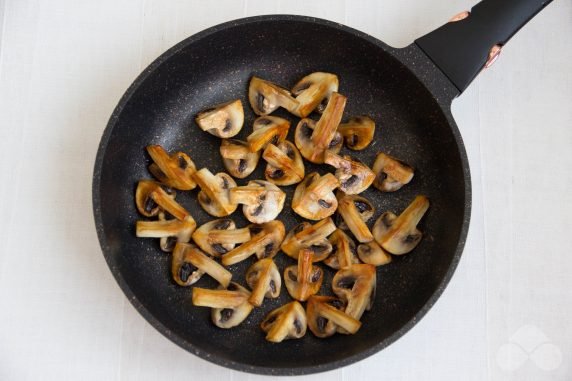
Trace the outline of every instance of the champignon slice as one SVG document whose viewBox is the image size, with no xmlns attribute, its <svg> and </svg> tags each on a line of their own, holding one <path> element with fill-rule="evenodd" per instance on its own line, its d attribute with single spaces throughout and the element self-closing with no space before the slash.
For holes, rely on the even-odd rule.
<svg viewBox="0 0 572 381">
<path fill-rule="evenodd" d="M 207 255 L 195 245 L 186 243 L 177 243 L 173 252 L 172 265 L 172 276 L 179 285 L 184 286 L 188 286 L 193 284 L 200 278 L 202 274 L 206 273 L 219 282 L 225 289 L 229 284 L 232 277 L 231 273 Z"/>
<path fill-rule="evenodd" d="M 292 203 L 292 209 L 298 214 L 306 219 L 315 220 L 319 220 L 331 216 L 336 210 L 338 203 L 333 190 L 337 188 L 339 183 L 335 176 L 330 173 L 320 176 L 316 171 L 306 176 L 303 182 L 298 185 L 294 193 Z"/>
<path fill-rule="evenodd" d="M 295 131 L 295 144 L 299 149 L 303 157 L 307 158 L 311 156 L 314 150 L 314 144 L 311 138 L 316 125 L 316 122 L 308 118 L 306 118 L 299 121 Z M 343 145 L 343 136 L 338 132 L 335 133 L 327 149 L 337 154 L 340 151 Z"/>
<path fill-rule="evenodd" d="M 142 238 L 160 238 L 160 246 L 163 251 L 167 252 L 171 252 L 177 242 L 184 243 L 189 242 L 196 227 L 196 222 L 190 215 L 182 221 L 176 219 L 166 220 L 163 212 L 159 212 L 159 221 L 137 221 L 136 226 L 136 236 Z"/>
<path fill-rule="evenodd" d="M 255 119 L 253 126 L 253 132 L 246 138 L 251 152 L 256 152 L 262 150 L 269 144 L 278 144 L 286 139 L 290 126 L 290 122 L 287 120 L 279 117 L 269 116 L 265 116 Z"/>
<path fill-rule="evenodd" d="M 306 314 L 301 304 L 297 301 L 293 301 L 270 312 L 261 323 L 261 329 L 267 333 L 266 340 L 277 343 L 289 339 L 295 339 L 303 337 L 307 331 Z"/>
<path fill-rule="evenodd" d="M 240 140 L 232 139 L 223 139 L 220 148 L 220 153 L 223 159 L 223 163 L 228 172 L 233 176 L 237 178 L 244 178 L 250 175 L 255 169 L 260 157 L 260 152 L 251 152 L 248 143 Z"/>
<path fill-rule="evenodd" d="M 258 259 L 267 258 L 272 258 L 276 255 L 285 236 L 285 227 L 281 221 L 275 220 L 260 225 L 254 224 L 249 226 L 251 236 L 250 240 L 235 248 L 222 256 L 222 265 L 229 266 L 244 260 L 252 255 L 256 255 Z"/>
<path fill-rule="evenodd" d="M 336 168 L 335 176 L 340 181 L 340 189 L 347 194 L 358 194 L 366 190 L 373 182 L 376 176 L 374 172 L 366 165 L 357 160 L 352 159 L 351 157 L 346 155 L 342 157 L 330 151 L 326 151 L 324 154 L 324 162 Z"/>
<path fill-rule="evenodd" d="M 137 209 L 143 215 L 149 217 L 157 215 L 160 210 L 164 210 L 174 217 L 183 222 L 190 214 L 179 204 L 175 200 L 175 193 L 169 188 L 164 188 L 157 182 L 150 180 L 142 180 L 139 181 L 135 196 Z"/>
<path fill-rule="evenodd" d="M 330 254 L 332 247 L 327 237 L 337 229 L 331 218 L 326 218 L 313 225 L 307 222 L 303 222 L 295 227 L 288 233 L 280 248 L 289 256 L 297 260 L 299 252 L 303 249 L 307 249 L 312 250 L 314 262 L 320 261 L 326 258 Z"/>
<path fill-rule="evenodd" d="M 372 142 L 375 131 L 375 122 L 367 116 L 359 116 L 348 119 L 348 122 L 340 124 L 337 131 L 340 132 L 344 139 L 347 147 L 353 150 L 363 150 Z"/>
<path fill-rule="evenodd" d="M 239 99 L 217 105 L 199 113 L 196 118 L 196 122 L 202 130 L 220 138 L 229 138 L 238 134 L 242 128 L 244 123 L 244 113 L 242 103 Z"/>
<path fill-rule="evenodd" d="M 196 171 L 195 164 L 188 155 L 182 152 L 177 152 L 170 155 L 159 145 L 148 145 L 146 149 L 154 163 L 149 166 L 149 171 L 160 181 L 166 185 L 173 188 L 183 190 L 191 190 L 195 188 L 196 184 L 191 175 Z"/>
<path fill-rule="evenodd" d="M 260 224 L 274 220 L 279 214 L 283 208 L 286 195 L 282 190 L 272 183 L 262 180 L 254 180 L 249 182 L 247 186 L 242 186 L 236 187 L 230 190 L 230 201 L 234 204 L 243 204 L 243 211 L 244 215 L 250 222 Z"/>
<path fill-rule="evenodd" d="M 417 225 L 429 207 L 429 200 L 423 194 L 415 197 L 411 204 L 398 216 L 391 212 L 386 212 L 381 215 L 376 222 L 373 228 L 373 235 L 375 239 L 380 246 L 392 254 L 399 255 L 408 253 L 415 248 L 422 238 L 422 232 L 417 229 Z"/>
<path fill-rule="evenodd" d="M 411 181 L 414 175 L 414 170 L 412 167 L 396 158 L 390 156 L 380 152 L 377 156 L 373 166 L 373 170 L 376 175 L 373 185 L 378 189 L 385 192 L 391 192 L 396 191 Z"/>
<path fill-rule="evenodd" d="M 231 328 L 236 326 L 243 322 L 254 308 L 248 301 L 250 295 L 249 291 L 235 282 L 231 282 L 226 290 L 221 286 L 216 290 L 205 289 L 196 287 L 193 290 L 192 301 L 195 306 L 211 307 L 211 318 L 214 324 L 221 328 Z"/>
<path fill-rule="evenodd" d="M 309 115 L 323 101 L 329 99 L 332 93 L 338 91 L 339 82 L 337 76 L 333 74 L 322 72 L 314 72 L 304 77 L 293 87 L 291 91 L 299 105 L 293 112 L 295 115 L 303 118 Z"/>
<path fill-rule="evenodd" d="M 310 249 L 302 249 L 298 256 L 298 266 L 288 266 L 284 272 L 284 280 L 286 288 L 291 297 L 300 301 L 305 301 L 312 295 L 316 294 L 320 289 L 324 276 L 323 271 L 320 267 L 312 265 L 313 259 L 313 251 Z"/>
<path fill-rule="evenodd" d="M 342 192 L 338 192 L 338 212 L 347 227 L 360 243 L 369 242 L 373 240 L 374 238 L 366 223 L 373 215 L 374 211 L 374 207 L 368 200 L 363 197 L 355 195 L 347 195 Z"/>
<path fill-rule="evenodd" d="M 278 107 L 282 107 L 292 112 L 297 109 L 298 103 L 291 95 L 289 91 L 275 84 L 257 77 L 253 76 L 249 85 L 249 101 L 254 112 L 258 115 L 267 115 L 275 111 Z"/>
<path fill-rule="evenodd" d="M 220 219 L 209 222 L 196 229 L 192 236 L 193 241 L 205 252 L 216 257 L 219 257 L 231 250 L 238 244 L 248 242 L 251 238 L 250 229 L 246 228 L 236 229 L 236 226 L 233 220 L 227 218 L 225 219 Z"/>
<path fill-rule="evenodd" d="M 384 251 L 374 240 L 370 242 L 358 245 L 357 251 L 359 258 L 362 262 L 376 266 L 386 265 L 392 261 L 391 255 Z"/>
<path fill-rule="evenodd" d="M 355 264 L 350 267 L 339 270 L 334 276 L 332 283 L 332 289 L 335 294 L 346 303 L 345 313 L 358 321 L 365 310 L 369 310 L 372 306 L 375 295 L 376 281 L 376 270 L 375 266 L 368 264 Z M 339 326 L 338 332 L 344 333 L 344 329 Z"/>
<path fill-rule="evenodd" d="M 213 175 L 208 169 L 204 168 L 194 173 L 193 178 L 201 189 L 197 197 L 199 203 L 208 214 L 217 217 L 223 217 L 231 214 L 237 209 L 237 204 L 230 201 L 230 189 L 236 187 L 235 181 L 227 174 L 222 172 Z"/>
<path fill-rule="evenodd" d="M 337 270 L 341 268 L 345 268 L 359 262 L 356 250 L 356 244 L 350 237 L 338 228 L 335 232 L 330 235 L 329 240 L 332 246 L 332 251 L 329 256 L 323 262 L 330 267 Z"/>
<path fill-rule="evenodd" d="M 284 141 L 276 145 L 269 143 L 261 156 L 268 162 L 265 172 L 265 178 L 269 181 L 277 185 L 284 186 L 292 185 L 298 183 L 303 180 L 305 173 L 304 163 L 298 150 L 292 142 Z"/>
<path fill-rule="evenodd" d="M 263 301 L 264 297 L 271 298 L 276 298 L 279 296 L 281 288 L 281 280 L 280 273 L 277 266 L 271 258 L 265 258 L 257 261 L 246 271 L 246 281 L 252 291 L 249 301 L 253 306 L 261 306 Z"/>
<path fill-rule="evenodd" d="M 343 329 L 342 333 L 348 333 L 353 334 L 357 332 L 361 326 L 361 322 L 355 319 L 344 312 L 345 306 L 344 302 L 336 297 L 313 295 L 308 299 L 306 309 L 307 323 L 310 330 L 314 335 L 320 338 L 324 338 L 332 336 L 339 327 Z"/>
</svg>

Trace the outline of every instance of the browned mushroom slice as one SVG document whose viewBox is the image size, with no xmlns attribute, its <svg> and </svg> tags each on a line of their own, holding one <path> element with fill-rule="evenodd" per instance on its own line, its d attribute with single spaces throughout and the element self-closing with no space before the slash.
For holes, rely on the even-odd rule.
<svg viewBox="0 0 572 381">
<path fill-rule="evenodd" d="M 242 186 L 236 187 L 230 190 L 230 199 L 232 203 L 243 204 L 243 211 L 244 215 L 250 222 L 259 224 L 272 221 L 279 215 L 283 208 L 286 195 L 282 190 L 272 183 L 262 180 L 254 180 L 249 182 L 247 186 Z"/>
<path fill-rule="evenodd" d="M 348 333 L 353 334 L 357 332 L 361 326 L 361 322 L 355 319 L 344 312 L 345 306 L 344 302 L 336 297 L 313 295 L 308 300 L 306 310 L 308 328 L 316 337 L 323 338 L 329 337 L 336 333 L 337 328 L 340 327 L 343 329 L 342 333 Z"/>
<path fill-rule="evenodd" d="M 135 196 L 137 209 L 143 215 L 149 217 L 157 215 L 160 210 L 164 210 L 179 220 L 183 221 L 190 215 L 182 206 L 175 201 L 175 193 L 169 188 L 164 188 L 157 182 L 150 180 L 143 180 L 139 181 Z"/>
<path fill-rule="evenodd" d="M 313 258 L 314 262 L 320 261 L 324 259 L 330 254 L 332 247 L 327 237 L 337 229 L 331 218 L 326 218 L 313 225 L 307 222 L 303 222 L 294 228 L 288 233 L 281 246 L 282 251 L 294 259 L 298 259 L 299 252 L 303 249 L 309 249 L 313 251 Z"/>
<path fill-rule="evenodd" d="M 312 295 L 316 294 L 320 289 L 323 279 L 323 271 L 320 267 L 312 265 L 313 259 L 313 251 L 310 249 L 302 249 L 298 256 L 298 265 L 287 267 L 284 272 L 284 282 L 290 296 L 295 299 L 301 301 L 305 301 Z"/>
<path fill-rule="evenodd" d="M 208 214 L 217 217 L 223 217 L 231 214 L 237 209 L 237 204 L 231 203 L 230 196 L 230 189 L 236 187 L 235 181 L 227 173 L 218 173 L 214 176 L 208 169 L 204 168 L 194 173 L 193 178 L 201 189 L 197 197 L 199 203 Z"/>
<path fill-rule="evenodd" d="M 239 99 L 217 105 L 199 113 L 196 118 L 196 122 L 202 130 L 220 138 L 229 138 L 238 134 L 243 127 L 244 119 L 244 113 L 242 103 Z"/>
<path fill-rule="evenodd" d="M 277 185 L 286 186 L 298 183 L 304 178 L 305 172 L 304 164 L 301 156 L 294 144 L 288 141 L 284 141 L 276 145 L 272 144 L 268 144 L 265 149 L 262 156 L 268 163 L 265 172 L 265 176 L 267 180 Z"/>
<path fill-rule="evenodd" d="M 386 265 L 392 261 L 391 255 L 386 252 L 379 246 L 377 242 L 373 241 L 358 245 L 357 252 L 359 257 L 362 262 L 376 266 Z"/>
<path fill-rule="evenodd" d="M 249 101 L 254 112 L 258 115 L 267 115 L 275 111 L 278 107 L 282 107 L 290 111 L 296 110 L 298 103 L 291 95 L 289 91 L 279 86 L 268 81 L 263 80 L 257 77 L 253 76 L 249 85 Z"/>
<path fill-rule="evenodd" d="M 196 306 L 211 307 L 211 318 L 214 324 L 221 328 L 231 328 L 237 326 L 245 320 L 253 309 L 253 306 L 248 301 L 250 294 L 248 290 L 234 282 L 231 282 L 226 290 L 221 286 L 216 290 L 205 289 L 197 287 L 193 288 L 192 302 Z"/>
<path fill-rule="evenodd" d="M 149 145 L 146 149 L 154 163 L 149 166 L 149 171 L 161 182 L 170 187 L 182 190 L 191 190 L 195 188 L 196 184 L 191 175 L 196 171 L 196 167 L 189 156 L 182 152 L 177 152 L 170 156 L 160 145 Z"/>
<path fill-rule="evenodd" d="M 369 310 L 372 306 L 375 295 L 376 281 L 376 270 L 375 266 L 368 264 L 355 264 L 350 267 L 339 270 L 334 276 L 332 283 L 332 289 L 335 294 L 346 303 L 345 313 L 359 321 L 365 310 Z M 337 331 L 343 333 L 344 329 L 339 327 Z"/>
<path fill-rule="evenodd" d="M 373 205 L 368 200 L 363 197 L 355 195 L 347 195 L 342 192 L 338 192 L 338 212 L 348 228 L 359 242 L 363 243 L 372 241 L 374 238 L 366 223 L 369 218 L 373 215 L 374 211 Z"/>
<path fill-rule="evenodd" d="M 353 150 L 363 150 L 372 142 L 375 131 L 375 122 L 367 116 L 359 116 L 348 119 L 348 122 L 339 125 L 338 130 L 344 138 L 347 147 Z"/>
<path fill-rule="evenodd" d="M 206 273 L 219 282 L 225 289 L 229 284 L 233 275 L 218 263 L 208 256 L 195 245 L 186 243 L 177 243 L 173 252 L 172 263 L 172 276 L 179 285 L 184 286 L 188 286 L 193 284 L 200 278 L 202 274 Z"/>
<path fill-rule="evenodd" d="M 261 329 L 267 333 L 266 340 L 277 343 L 287 339 L 295 339 L 303 337 L 307 331 L 306 315 L 302 306 L 298 301 L 293 301 L 270 312 L 264 319 L 261 324 Z"/>
<path fill-rule="evenodd" d="M 305 118 L 300 120 L 296 128 L 294 138 L 296 146 L 300 151 L 303 157 L 307 158 L 311 156 L 315 148 L 314 144 L 312 140 L 312 135 L 316 125 L 315 121 L 309 118 Z M 340 151 L 343 145 L 343 136 L 338 132 L 336 132 L 327 149 L 337 154 Z"/>
<path fill-rule="evenodd" d="M 340 183 L 340 189 L 347 194 L 358 194 L 366 190 L 373 182 L 376 176 L 374 172 L 366 165 L 357 160 L 355 160 L 346 155 L 342 157 L 330 151 L 326 151 L 324 154 L 324 162 L 336 168 L 336 172 L 335 174 Z"/>
<path fill-rule="evenodd" d="M 264 149 L 269 144 L 277 144 L 284 141 L 286 139 L 290 126 L 290 122 L 287 120 L 282 118 L 271 116 L 265 116 L 255 119 L 253 126 L 253 132 L 246 138 L 251 152 L 256 152 Z"/>
<path fill-rule="evenodd" d="M 236 244 L 247 242 L 251 239 L 250 229 L 246 228 L 236 229 L 236 226 L 233 220 L 226 218 L 228 219 L 220 219 L 209 222 L 199 227 L 192 235 L 193 240 L 202 250 L 211 255 L 218 257 L 226 253 L 234 248 Z"/>
<path fill-rule="evenodd" d="M 373 170 L 376 175 L 376 178 L 373 184 L 379 190 L 386 192 L 391 192 L 396 191 L 411 181 L 414 175 L 414 169 L 407 164 L 395 158 L 380 152 L 377 156 L 373 166 Z"/>
<path fill-rule="evenodd" d="M 398 216 L 391 212 L 386 212 L 381 215 L 376 222 L 373 228 L 373 234 L 375 239 L 380 246 L 392 254 L 399 255 L 408 253 L 415 248 L 422 238 L 422 232 L 417 229 L 417 225 L 429 207 L 429 201 L 423 194 L 415 197 L 411 204 Z"/>
<path fill-rule="evenodd" d="M 306 176 L 303 182 L 298 185 L 294 193 L 292 203 L 292 209 L 298 214 L 306 219 L 315 220 L 319 220 L 331 216 L 336 210 L 338 203 L 333 190 L 337 188 L 339 183 L 335 176 L 329 173 L 321 177 L 316 171 Z"/>
<path fill-rule="evenodd" d="M 160 246 L 163 251 L 167 252 L 171 252 L 177 242 L 184 243 L 189 242 L 196 227 L 196 222 L 190 215 L 182 221 L 176 219 L 166 220 L 163 212 L 159 212 L 159 221 L 136 221 L 136 236 L 142 238 L 160 238 Z"/>
<path fill-rule="evenodd" d="M 292 89 L 292 93 L 299 104 L 297 108 L 292 113 L 302 118 L 307 116 L 323 101 L 330 98 L 331 94 L 338 91 L 339 82 L 337 76 L 333 74 L 321 72 L 314 72 L 301 79 Z"/>
<path fill-rule="evenodd" d="M 223 265 L 228 266 L 243 261 L 252 255 L 256 255 L 258 259 L 267 258 L 273 258 L 279 250 L 285 235 L 285 227 L 281 221 L 275 220 L 260 225 L 254 224 L 249 226 L 251 236 L 250 240 L 235 248 L 222 256 L 222 261 Z"/>
<path fill-rule="evenodd" d="M 276 298 L 279 296 L 281 288 L 281 280 L 280 273 L 277 266 L 271 258 L 265 258 L 257 261 L 246 271 L 246 281 L 252 291 L 249 302 L 255 306 L 261 306 L 263 301 L 264 297 L 271 298 Z"/>
<path fill-rule="evenodd" d="M 228 172 L 233 176 L 237 178 L 244 178 L 250 175 L 255 169 L 260 157 L 260 152 L 251 152 L 248 143 L 246 142 L 234 139 L 223 139 L 220 148 L 220 153 L 223 159 L 223 163 Z"/>
<path fill-rule="evenodd" d="M 323 262 L 330 267 L 337 270 L 341 268 L 345 268 L 359 262 L 357 255 L 355 242 L 346 234 L 342 230 L 338 229 L 330 235 L 329 240 L 332 246 L 332 251 L 329 256 Z"/>
</svg>

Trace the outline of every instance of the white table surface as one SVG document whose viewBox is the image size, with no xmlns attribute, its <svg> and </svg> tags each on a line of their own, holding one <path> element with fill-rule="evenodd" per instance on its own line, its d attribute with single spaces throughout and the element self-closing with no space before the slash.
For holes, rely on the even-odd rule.
<svg viewBox="0 0 572 381">
<path fill-rule="evenodd" d="M 403 47 L 473 3 L 467 0 L 297 1 L 246 0 L 178 1 L 143 0 L 123 1 L 44 1 L 0 0 L 0 198 L 3 212 L 0 221 L 0 380 L 116 380 L 191 379 L 246 380 L 263 378 L 221 368 L 187 353 L 154 330 L 126 300 L 107 267 L 97 241 L 91 209 L 91 176 L 98 142 L 115 104 L 138 73 L 169 46 L 207 27 L 243 16 L 274 13 L 304 14 L 334 20 L 362 30 L 394 46 Z M 572 149 L 572 1 L 556 0 L 513 38 L 493 67 L 482 74 L 454 103 L 453 110 L 467 147 L 473 180 L 473 215 L 466 248 L 457 272 L 440 300 L 420 323 L 389 348 L 355 365 L 303 379 L 354 380 L 525 380 L 572 380 Z"/>
</svg>

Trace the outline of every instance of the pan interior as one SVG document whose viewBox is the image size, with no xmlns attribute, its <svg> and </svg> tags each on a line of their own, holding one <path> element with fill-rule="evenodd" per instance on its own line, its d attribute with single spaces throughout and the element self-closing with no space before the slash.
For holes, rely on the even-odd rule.
<svg viewBox="0 0 572 381">
<path fill-rule="evenodd" d="M 281 369 L 330 368 L 336 363 L 381 348 L 421 310 L 440 286 L 453 260 L 463 224 L 465 186 L 459 149 L 446 118 L 436 101 L 411 73 L 384 48 L 345 30 L 306 21 L 287 20 L 261 21 L 225 27 L 182 45 L 140 82 L 117 116 L 111 121 L 112 129 L 101 163 L 101 177 L 95 197 L 99 200 L 105 254 L 111 268 L 144 316 L 175 342 L 209 360 L 246 370 L 274 372 Z M 344 118 L 365 114 L 377 121 L 375 139 L 370 148 L 362 152 L 344 151 L 371 165 L 377 152 L 382 151 L 400 158 L 417 169 L 412 183 L 395 193 L 385 194 L 372 188 L 363 194 L 376 206 L 375 220 L 383 211 L 401 212 L 417 194 L 426 194 L 432 205 L 419 227 L 426 234 L 419 246 L 410 254 L 394 258 L 393 263 L 377 269 L 377 292 L 373 309 L 363 315 L 363 326 L 356 335 L 338 335 L 325 340 L 315 338 L 309 331 L 303 339 L 274 344 L 265 341 L 258 324 L 267 312 L 290 300 L 284 288 L 278 300 L 267 300 L 239 327 L 229 330 L 218 329 L 210 321 L 210 310 L 191 306 L 191 288 L 178 287 L 170 278 L 170 256 L 160 251 L 157 240 L 137 239 L 134 233 L 136 220 L 144 218 L 137 214 L 134 203 L 134 191 L 138 180 L 151 177 L 146 168 L 150 162 L 144 148 L 147 144 L 159 144 L 171 151 L 181 150 L 189 153 L 198 168 L 207 167 L 214 173 L 224 170 L 218 151 L 220 140 L 198 129 L 193 118 L 201 109 L 239 97 L 245 106 L 245 125 L 238 138 L 246 139 L 255 118 L 246 98 L 249 78 L 255 75 L 290 88 L 303 76 L 314 71 L 337 73 L 340 80 L 340 92 L 348 97 Z M 212 219 L 197 205 L 195 191 L 179 193 L 177 198 L 192 214 L 199 225 Z M 231 268 L 236 281 L 244 285 L 244 272 L 255 260 L 251 258 Z M 288 230 L 302 220 L 286 206 L 280 217 Z M 281 252 L 275 259 L 281 271 L 295 262 Z M 291 120 L 290 140 L 299 119 L 279 110 L 274 114 Z M 309 166 L 305 173 L 333 171 L 327 166 Z M 239 208 L 232 217 L 240 227 L 247 224 Z M 249 179 L 262 178 L 265 164 L 262 158 L 256 171 Z M 329 281 L 334 271 L 328 271 L 321 293 L 330 293 Z M 206 276 L 196 285 L 214 288 L 215 283 Z M 286 187 L 289 205 L 294 186 Z"/>
</svg>

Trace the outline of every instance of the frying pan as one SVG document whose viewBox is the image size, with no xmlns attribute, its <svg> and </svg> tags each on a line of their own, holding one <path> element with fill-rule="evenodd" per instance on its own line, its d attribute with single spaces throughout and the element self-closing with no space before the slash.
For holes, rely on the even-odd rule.
<svg viewBox="0 0 572 381">
<path fill-rule="evenodd" d="M 339 24 L 310 17 L 278 15 L 246 18 L 218 25 L 190 37 L 168 50 L 143 71 L 127 91 L 112 114 L 100 144 L 95 165 L 93 185 L 93 205 L 97 231 L 104 256 L 119 285 L 136 309 L 161 333 L 191 353 L 226 367 L 254 373 L 285 375 L 314 373 L 347 365 L 379 351 L 407 332 L 434 304 L 453 274 L 462 253 L 470 219 L 471 191 L 469 168 L 462 140 L 450 111 L 451 101 L 466 88 L 486 63 L 496 58 L 492 47 L 504 45 L 512 35 L 549 2 L 545 0 L 485 0 L 474 7 L 467 18 L 459 17 L 402 49 L 395 49 L 361 32 Z M 417 194 L 426 194 L 431 201 L 431 207 L 419 226 L 425 235 L 418 247 L 408 255 L 394 257 L 393 263 L 377 268 L 377 292 L 372 310 L 364 314 L 361 328 L 356 335 L 336 335 L 328 339 L 318 339 L 309 333 L 303 339 L 274 344 L 266 342 L 258 325 L 266 313 L 290 300 L 284 289 L 277 300 L 267 300 L 237 328 L 222 331 L 210 322 L 210 310 L 191 305 L 192 289 L 177 286 L 170 278 L 170 256 L 160 251 L 156 240 L 136 239 L 134 232 L 136 221 L 144 218 L 136 213 L 134 193 L 138 180 L 150 177 L 144 146 L 158 143 L 168 150 L 189 152 L 198 168 L 207 167 L 214 173 L 224 170 L 218 152 L 220 140 L 201 131 L 193 121 L 199 110 L 238 97 L 248 106 L 246 96 L 249 79 L 255 75 L 287 87 L 314 70 L 335 73 L 340 77 L 340 92 L 348 98 L 345 117 L 364 114 L 371 116 L 378 123 L 372 147 L 353 155 L 371 165 L 377 152 L 384 151 L 401 158 L 417 169 L 414 180 L 399 191 L 386 195 L 372 188 L 363 194 L 376 206 L 375 218 L 385 211 L 401 212 Z M 197 205 L 195 191 L 179 192 L 177 199 L 194 217 L 199 225 L 212 219 Z M 230 268 L 237 282 L 245 285 L 244 272 L 253 262 L 252 258 Z M 288 230 L 302 220 L 286 206 L 280 216 Z M 256 116 L 245 106 L 245 126 L 237 138 L 245 139 Z M 275 259 L 281 271 L 295 261 L 280 253 Z M 238 226 L 246 226 L 247 222 L 239 211 L 232 216 Z M 328 293 L 332 272 L 327 271 L 321 293 Z M 203 287 L 215 287 L 214 281 L 203 277 L 197 285 Z M 251 178 L 263 178 L 264 163 L 260 163 Z M 326 172 L 324 166 L 308 165 L 306 172 Z M 298 119 L 280 110 L 274 114 L 290 119 L 294 126 Z M 284 188 L 290 202 L 294 186 Z"/>
</svg>

